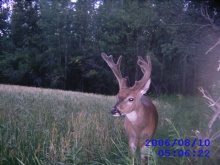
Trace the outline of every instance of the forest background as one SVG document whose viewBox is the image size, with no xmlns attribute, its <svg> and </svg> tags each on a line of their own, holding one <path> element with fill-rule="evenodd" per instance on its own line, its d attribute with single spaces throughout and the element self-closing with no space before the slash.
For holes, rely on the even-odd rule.
<svg viewBox="0 0 220 165">
<path fill-rule="evenodd" d="M 220 89 L 220 75 L 217 70 L 220 58 L 220 47 L 218 45 L 220 41 L 220 7 L 219 2 L 211 0 L 207 1 L 171 0 L 164 1 L 160 0 L 80 0 L 76 1 L 64 0 L 2 0 L 0 6 L 0 83 L 42 87 L 105 94 L 115 94 L 117 91 L 117 82 L 110 70 L 101 57 L 101 52 L 108 54 L 112 54 L 116 59 L 119 55 L 123 55 L 123 64 L 121 69 L 124 76 L 129 76 L 131 84 L 142 76 L 141 72 L 136 64 L 138 54 L 143 56 L 150 55 L 153 62 L 152 83 L 150 92 L 154 94 L 174 94 L 193 95 L 198 93 L 198 87 L 201 86 L 209 90 L 211 94 L 219 93 Z"/>
</svg>

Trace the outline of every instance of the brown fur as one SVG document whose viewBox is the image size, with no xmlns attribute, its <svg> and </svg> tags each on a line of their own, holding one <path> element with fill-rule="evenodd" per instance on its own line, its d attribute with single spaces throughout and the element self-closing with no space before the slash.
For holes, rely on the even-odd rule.
<svg viewBox="0 0 220 165">
<path fill-rule="evenodd" d="M 151 101 L 150 99 L 145 96 L 142 96 L 141 100 L 138 107 L 139 107 L 136 111 L 138 116 L 137 117 L 137 121 L 134 123 L 133 123 L 127 119 L 129 118 L 125 117 L 125 119 L 124 126 L 130 142 L 130 140 L 131 140 L 135 142 L 137 146 L 137 147 L 141 147 L 146 144 L 146 140 L 148 139 L 152 139 L 156 129 L 158 121 L 158 114 L 156 109 L 154 105 Z"/>
<path fill-rule="evenodd" d="M 143 95 L 146 93 L 149 88 L 151 82 L 150 78 L 152 66 L 150 57 L 148 57 L 146 62 L 142 57 L 138 56 L 138 60 L 137 63 L 140 67 L 144 75 L 141 80 L 135 82 L 134 87 L 128 87 L 128 79 L 123 77 L 120 71 L 120 67 L 122 56 L 120 56 L 116 64 L 114 63 L 112 55 L 108 56 L 104 53 L 102 53 L 102 56 L 112 70 L 117 79 L 119 83 L 119 92 L 117 96 L 118 100 L 111 112 L 114 116 L 126 115 L 124 125 L 126 132 L 128 136 L 130 149 L 132 153 L 135 153 L 137 147 L 140 147 L 142 152 L 141 153 L 142 163 L 146 162 L 145 161 L 146 153 L 147 152 L 146 147 L 146 139 L 152 139 L 156 129 L 158 121 L 158 114 L 156 109 L 154 105 L 149 98 Z"/>
</svg>

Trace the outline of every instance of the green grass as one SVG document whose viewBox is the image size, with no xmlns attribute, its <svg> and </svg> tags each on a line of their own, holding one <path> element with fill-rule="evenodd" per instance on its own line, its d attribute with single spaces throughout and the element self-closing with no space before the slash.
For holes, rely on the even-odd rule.
<svg viewBox="0 0 220 165">
<path fill-rule="evenodd" d="M 115 97 L 75 92 L 27 87 L 4 85 L 0 85 L 0 164 L 5 165 L 9 164 L 12 165 L 23 164 L 27 165 L 31 164 L 42 165 L 48 164 L 61 165 L 89 164 L 94 165 L 110 165 L 117 164 L 126 165 L 131 164 L 131 156 L 128 149 L 127 140 L 123 126 L 123 117 L 118 118 L 112 117 L 109 110 L 115 102 Z M 162 96 L 153 100 L 159 112 L 159 124 L 155 135 L 155 139 L 194 138 L 191 130 L 197 129 L 202 130 L 205 126 L 210 116 L 209 112 L 201 99 L 195 97 L 169 96 Z M 152 147 L 152 159 L 151 164 L 167 165 L 174 164 L 187 164 L 189 158 L 182 157 L 162 158 L 157 156 L 158 150 L 166 147 Z M 200 164 L 210 162 L 214 162 L 210 159 L 201 159 Z"/>
</svg>

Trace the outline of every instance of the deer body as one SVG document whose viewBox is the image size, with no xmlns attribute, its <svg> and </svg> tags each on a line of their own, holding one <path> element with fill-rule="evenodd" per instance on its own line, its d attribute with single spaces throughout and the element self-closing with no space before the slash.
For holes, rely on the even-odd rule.
<svg viewBox="0 0 220 165">
<path fill-rule="evenodd" d="M 143 77 L 140 81 L 136 81 L 134 87 L 128 87 L 128 82 L 127 78 L 123 78 L 120 71 L 120 65 L 122 57 L 120 56 L 118 60 L 117 64 L 115 64 L 111 56 L 108 56 L 102 52 L 102 56 L 112 70 L 116 77 L 119 83 L 119 92 L 117 95 L 117 102 L 111 111 L 112 116 L 117 116 L 126 115 L 124 125 L 129 141 L 130 150 L 134 154 L 137 148 L 140 146 L 142 163 L 145 163 L 146 153 L 147 148 L 145 145 L 147 139 L 152 139 L 157 126 L 158 120 L 158 114 L 156 109 L 154 105 L 148 97 L 144 95 L 149 88 L 151 80 L 150 81 L 151 67 L 151 61 L 148 56 L 148 63 L 141 57 L 139 57 L 138 64 L 140 66 L 143 73 Z"/>
<path fill-rule="evenodd" d="M 147 138 L 148 139 L 150 139 L 153 137 L 156 126 L 157 126 L 158 118 L 157 112 L 155 107 L 149 99 L 145 96 L 144 95 L 142 99 L 144 103 L 145 101 L 145 105 L 141 100 L 141 104 L 139 109 L 133 111 L 129 114 L 127 116 L 126 114 L 124 126 L 127 134 L 129 138 L 129 141 L 135 143 L 136 146 L 139 147 L 143 147 L 144 144 L 145 146 Z M 130 115 L 132 112 L 134 114 Z M 150 105 L 146 105 L 146 104 L 148 104 Z"/>
</svg>

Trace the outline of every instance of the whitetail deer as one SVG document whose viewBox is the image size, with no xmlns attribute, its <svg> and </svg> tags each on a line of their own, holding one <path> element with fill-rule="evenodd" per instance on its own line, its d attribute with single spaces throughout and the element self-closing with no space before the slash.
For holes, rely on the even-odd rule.
<svg viewBox="0 0 220 165">
<path fill-rule="evenodd" d="M 141 156 L 141 160 L 142 164 L 145 162 L 147 155 L 146 153 L 148 149 L 145 145 L 147 139 L 152 139 L 157 126 L 158 120 L 158 114 L 156 109 L 154 105 L 149 98 L 144 95 L 149 88 L 151 80 L 150 81 L 151 69 L 152 69 L 150 56 L 148 56 L 146 61 L 139 55 L 137 63 L 140 67 L 144 75 L 141 80 L 135 82 L 134 87 L 128 87 L 128 78 L 123 78 L 120 70 L 120 66 L 122 58 L 122 56 L 120 56 L 116 64 L 114 63 L 112 55 L 108 56 L 104 53 L 102 53 L 102 58 L 106 61 L 108 65 L 112 70 L 119 83 L 119 92 L 117 95 L 117 102 L 111 110 L 111 114 L 114 116 L 126 115 L 124 125 L 129 141 L 130 151 L 135 154 L 137 147 L 140 147 Z M 134 156 L 133 158 L 133 165 L 134 163 Z"/>
</svg>

